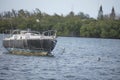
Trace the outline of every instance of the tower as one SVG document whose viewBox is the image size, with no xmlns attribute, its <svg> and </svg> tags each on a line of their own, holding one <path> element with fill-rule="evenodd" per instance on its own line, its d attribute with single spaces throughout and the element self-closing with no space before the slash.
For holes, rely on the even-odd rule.
<svg viewBox="0 0 120 80">
<path fill-rule="evenodd" d="M 98 19 L 101 19 L 99 20 L 103 19 L 103 13 L 102 6 L 101 4 L 98 14 Z"/>
<path fill-rule="evenodd" d="M 112 8 L 110 16 L 110 19 L 114 20 L 116 15 L 115 16 L 115 11 L 113 6 Z"/>
</svg>

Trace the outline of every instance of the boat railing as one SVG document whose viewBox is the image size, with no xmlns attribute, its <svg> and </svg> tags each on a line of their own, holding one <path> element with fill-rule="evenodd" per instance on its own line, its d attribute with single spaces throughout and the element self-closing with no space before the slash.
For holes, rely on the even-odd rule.
<svg viewBox="0 0 120 80">
<path fill-rule="evenodd" d="M 3 39 L 7 37 L 11 37 L 12 36 L 11 32 L 12 34 L 12 30 L 6 30 L 2 32 L 3 36 Z"/>
<path fill-rule="evenodd" d="M 15 30 L 5 30 L 4 34 L 8 34 L 7 35 L 6 37 L 12 37 L 13 35 L 20 34 L 24 34 L 29 33 L 36 34 L 43 37 L 45 36 L 48 37 L 56 38 L 56 35 L 57 31 L 55 30 L 50 30 L 41 32 L 37 31 L 24 30 L 20 30 L 19 29 Z"/>
<path fill-rule="evenodd" d="M 41 34 L 44 36 L 47 36 L 51 37 L 56 38 L 56 35 L 57 31 L 55 30 L 47 30 L 49 31 L 45 31 Z"/>
</svg>

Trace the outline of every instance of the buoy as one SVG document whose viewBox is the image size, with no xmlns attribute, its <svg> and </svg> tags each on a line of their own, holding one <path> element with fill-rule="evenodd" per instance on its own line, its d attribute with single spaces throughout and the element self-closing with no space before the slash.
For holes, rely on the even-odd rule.
<svg viewBox="0 0 120 80">
<path fill-rule="evenodd" d="M 98 57 L 98 61 L 102 60 L 100 59 L 102 58 Z"/>
</svg>

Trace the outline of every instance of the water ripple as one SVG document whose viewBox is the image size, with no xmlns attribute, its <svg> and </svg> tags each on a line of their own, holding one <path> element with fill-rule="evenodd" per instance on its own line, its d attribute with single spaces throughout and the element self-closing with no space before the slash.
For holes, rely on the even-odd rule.
<svg viewBox="0 0 120 80">
<path fill-rule="evenodd" d="M 0 50 L 2 50 L 0 54 L 0 80 L 120 80 L 120 48 L 120 40 L 112 39 L 101 39 L 89 38 L 85 38 L 65 37 L 59 37 L 57 38 L 58 42 L 53 52 L 54 52 L 54 57 L 27 56 L 19 55 L 13 55 L 6 53 L 2 53 L 6 50 L 2 47 Z M 1 47 L 2 45 L 2 44 L 0 45 Z"/>
</svg>

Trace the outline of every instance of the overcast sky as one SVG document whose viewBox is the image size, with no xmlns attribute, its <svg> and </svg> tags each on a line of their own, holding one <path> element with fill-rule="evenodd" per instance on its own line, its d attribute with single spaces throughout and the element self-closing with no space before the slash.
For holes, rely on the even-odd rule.
<svg viewBox="0 0 120 80">
<path fill-rule="evenodd" d="M 103 10 L 104 14 L 106 14 L 110 13 L 113 6 L 114 6 L 115 10 L 116 13 L 119 14 L 120 14 L 120 0 L 0 0 L 0 12 L 7 11 L 8 11 L 12 9 L 18 10 L 20 9 L 24 9 L 30 11 L 32 11 L 36 9 L 34 8 L 39 8 L 41 11 L 52 15 L 53 14 L 55 13 L 60 14 L 66 15 L 67 14 L 71 11 L 72 11 L 76 14 L 78 14 L 80 12 L 85 12 L 83 13 L 91 15 L 89 16 L 92 17 L 96 18 L 98 14 L 98 11 L 101 4 L 103 6 Z"/>
</svg>

